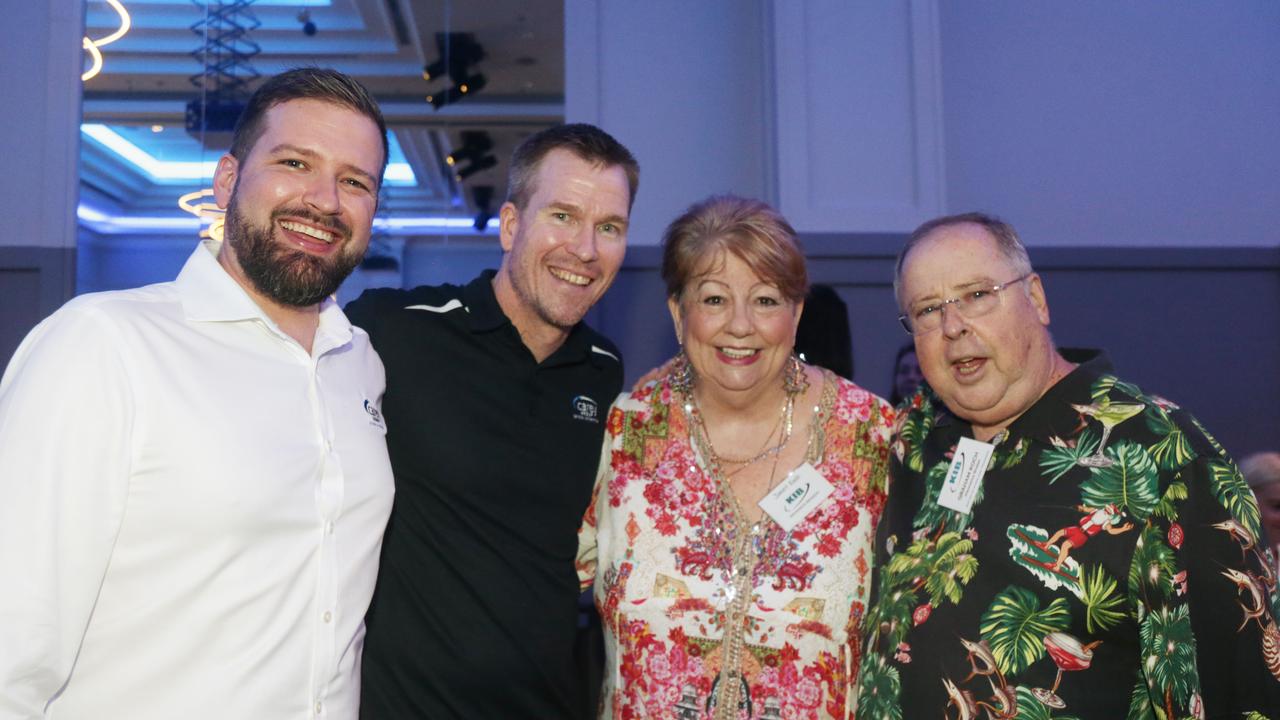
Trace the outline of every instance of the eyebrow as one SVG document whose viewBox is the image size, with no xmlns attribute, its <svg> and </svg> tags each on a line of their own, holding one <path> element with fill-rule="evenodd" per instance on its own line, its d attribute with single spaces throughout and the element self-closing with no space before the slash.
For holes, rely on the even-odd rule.
<svg viewBox="0 0 1280 720">
<path fill-rule="evenodd" d="M 763 280 L 759 280 L 748 288 L 748 294 L 758 292 L 760 288 L 772 290 L 781 294 L 781 290 L 774 284 Z M 703 274 L 694 289 L 701 290 L 706 284 L 714 284 L 729 287 L 728 281 L 717 279 Z M 710 271 L 715 273 L 715 270 Z"/>
<path fill-rule="evenodd" d="M 963 293 L 975 288 L 991 287 L 996 284 L 994 280 L 985 277 L 981 277 L 952 287 L 949 293 Z M 925 295 L 909 299 L 907 303 L 907 307 L 913 307 L 917 305 L 935 300 L 940 300 L 944 298 L 936 293 L 930 293 Z"/>
<path fill-rule="evenodd" d="M 584 210 L 578 205 L 573 203 L 561 201 L 554 201 L 545 206 L 545 210 L 565 212 L 581 215 Z M 609 223 L 625 227 L 628 225 L 628 218 L 616 214 L 612 214 L 597 221 L 597 224 Z"/>
<path fill-rule="evenodd" d="M 311 149 L 287 143 L 281 143 L 271 148 L 268 154 L 273 157 L 282 154 L 294 154 L 309 158 L 318 158 L 320 154 Z M 339 163 L 339 169 L 348 172 L 359 175 L 365 178 L 374 186 L 378 185 L 377 176 L 351 163 Z"/>
<path fill-rule="evenodd" d="M 987 277 L 984 277 L 977 279 L 955 286 L 955 290 L 962 291 L 973 288 L 991 287 L 996 284 L 995 280 Z"/>
</svg>

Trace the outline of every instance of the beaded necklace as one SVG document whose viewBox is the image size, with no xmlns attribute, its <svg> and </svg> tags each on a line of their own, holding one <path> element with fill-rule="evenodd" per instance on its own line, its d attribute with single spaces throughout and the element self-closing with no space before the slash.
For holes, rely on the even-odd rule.
<svg viewBox="0 0 1280 720">
<path fill-rule="evenodd" d="M 732 523 L 725 523 L 724 513 L 717 513 L 720 525 L 716 529 L 730 547 L 730 582 L 724 590 L 726 602 L 720 673 L 713 685 L 714 720 L 736 720 L 740 709 L 748 709 L 750 704 L 749 688 L 741 671 L 744 648 L 747 612 L 751 604 L 754 572 L 765 544 L 767 513 L 754 523 L 747 519 L 728 482 L 730 475 L 723 472 L 722 459 L 712 446 L 705 422 L 690 387 L 680 388 L 685 412 L 690 419 L 690 439 L 702 458 L 707 472 L 716 483 Z M 773 454 L 774 460 L 767 488 L 772 491 L 781 454 L 791 435 L 795 401 L 807 388 L 803 367 L 793 355 L 784 386 L 787 398 L 779 418 L 784 427 L 783 438 L 778 445 L 767 448 L 748 460 L 747 466 Z M 816 439 L 819 455 L 823 439 L 820 424 L 824 413 L 816 412 L 811 422 L 810 440 L 805 457 L 814 455 Z M 829 383 L 823 383 L 823 407 L 830 392 Z"/>
</svg>

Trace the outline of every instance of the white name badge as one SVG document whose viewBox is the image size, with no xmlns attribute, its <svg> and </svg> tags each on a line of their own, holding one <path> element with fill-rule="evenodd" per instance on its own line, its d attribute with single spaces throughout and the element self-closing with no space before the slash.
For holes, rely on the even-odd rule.
<svg viewBox="0 0 1280 720">
<path fill-rule="evenodd" d="M 952 462 L 948 469 L 937 501 L 937 505 L 965 514 L 969 515 L 995 446 L 968 438 L 961 438 L 956 448 Z"/>
<path fill-rule="evenodd" d="M 810 463 L 806 462 L 791 473 L 777 487 L 762 498 L 758 505 L 767 514 L 785 531 L 789 531 L 832 494 L 834 488 Z"/>
</svg>

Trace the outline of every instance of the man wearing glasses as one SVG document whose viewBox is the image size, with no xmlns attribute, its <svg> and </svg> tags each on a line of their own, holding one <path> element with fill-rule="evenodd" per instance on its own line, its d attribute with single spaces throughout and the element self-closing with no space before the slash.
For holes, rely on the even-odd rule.
<svg viewBox="0 0 1280 720">
<path fill-rule="evenodd" d="M 1088 718 L 1274 717 L 1280 706 L 1280 633 L 1267 600 L 1277 587 L 1255 500 L 1228 456 L 1188 413 L 1115 377 L 1101 352 L 1057 350 L 1049 331 L 1050 314 L 1043 285 L 1013 227 L 990 216 L 972 213 L 930 220 L 910 235 L 898 259 L 894 285 L 906 331 L 912 335 L 926 384 L 906 402 L 894 444 L 893 482 L 881 529 L 875 596 L 867 616 L 864 656 L 859 675 L 859 718 L 990 717 L 1049 717 L 1055 713 Z"/>
</svg>

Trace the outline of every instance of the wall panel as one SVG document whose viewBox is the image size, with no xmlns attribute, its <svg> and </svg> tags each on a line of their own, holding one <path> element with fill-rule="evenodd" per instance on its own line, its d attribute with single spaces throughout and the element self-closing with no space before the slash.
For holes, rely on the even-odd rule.
<svg viewBox="0 0 1280 720">
<path fill-rule="evenodd" d="M 66 298 L 67 292 L 72 285 L 74 266 L 74 249 L 35 247 L 0 247 L 0 366 L 5 366 L 22 339 L 40 320 L 58 308 Z"/>
</svg>

